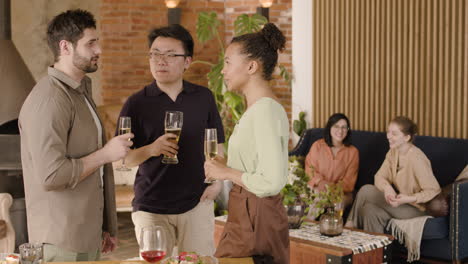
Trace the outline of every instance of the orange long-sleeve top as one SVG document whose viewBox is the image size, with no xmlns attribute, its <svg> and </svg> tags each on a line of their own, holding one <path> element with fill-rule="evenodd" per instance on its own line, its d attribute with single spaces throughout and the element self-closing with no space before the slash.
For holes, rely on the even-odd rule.
<svg viewBox="0 0 468 264">
<path fill-rule="evenodd" d="M 334 157 L 332 151 L 323 138 L 313 143 L 305 161 L 305 169 L 308 174 L 311 175 L 311 166 L 314 166 L 314 177 L 308 182 L 312 189 L 317 186 L 321 180 L 330 183 L 337 183 L 338 181 L 342 181 L 344 192 L 353 192 L 357 178 L 359 165 L 359 152 L 357 148 L 351 145 L 340 149 Z"/>
</svg>

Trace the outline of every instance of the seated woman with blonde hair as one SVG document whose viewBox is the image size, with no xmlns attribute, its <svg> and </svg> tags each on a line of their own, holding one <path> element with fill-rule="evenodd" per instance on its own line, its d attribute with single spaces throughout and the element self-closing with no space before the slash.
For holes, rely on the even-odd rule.
<svg viewBox="0 0 468 264">
<path fill-rule="evenodd" d="M 413 121 L 406 117 L 399 116 L 393 119 L 388 125 L 387 134 L 390 149 L 381 167 L 375 176 L 375 185 L 364 185 L 359 191 L 348 218 L 346 225 L 348 227 L 355 227 L 363 229 L 367 231 L 383 233 L 386 226 L 392 218 L 401 219 L 408 219 L 427 215 L 425 205 L 425 203 L 434 198 L 441 190 L 439 184 L 432 171 L 431 164 L 425 154 L 417 147 L 412 143 L 417 132 L 417 126 Z"/>
<path fill-rule="evenodd" d="M 359 150 L 351 144 L 351 130 L 350 122 L 347 116 L 341 113 L 336 113 L 329 117 L 324 131 L 324 135 L 323 139 L 317 140 L 311 147 L 305 161 L 305 170 L 308 175 L 312 175 L 313 169 L 313 176 L 309 182 L 309 186 L 316 191 L 323 191 L 328 184 L 341 182 L 345 194 L 344 201 L 344 207 L 352 204 L 353 198 L 352 192 L 353 192 L 357 178 L 359 163 Z"/>
</svg>

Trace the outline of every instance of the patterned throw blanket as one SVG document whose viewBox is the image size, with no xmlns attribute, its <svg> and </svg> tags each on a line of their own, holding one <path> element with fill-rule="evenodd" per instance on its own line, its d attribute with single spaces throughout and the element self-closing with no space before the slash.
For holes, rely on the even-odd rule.
<svg viewBox="0 0 468 264">
<path fill-rule="evenodd" d="M 412 262 L 420 259 L 420 247 L 421 241 L 424 225 L 427 219 L 432 217 L 430 216 L 422 216 L 418 217 L 409 219 L 391 219 L 388 224 L 387 228 L 396 239 L 402 244 L 404 244 L 408 251 L 407 261 Z"/>
<path fill-rule="evenodd" d="M 332 237 L 325 236 L 320 234 L 320 226 L 316 223 L 304 222 L 300 229 L 289 229 L 290 237 L 294 237 L 306 240 L 318 242 L 339 247 L 352 249 L 354 255 L 355 254 L 364 253 L 378 248 L 382 248 L 392 243 L 392 241 L 386 236 L 380 236 L 352 230 L 344 229 L 342 234 L 338 236 Z"/>
</svg>

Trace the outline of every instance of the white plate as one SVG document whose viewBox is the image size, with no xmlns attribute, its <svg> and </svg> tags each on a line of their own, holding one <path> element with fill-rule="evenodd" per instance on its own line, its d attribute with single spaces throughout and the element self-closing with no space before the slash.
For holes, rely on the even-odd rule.
<svg viewBox="0 0 468 264">
<path fill-rule="evenodd" d="M 12 254 L 18 256 L 18 257 L 21 255 L 14 253 L 0 253 L 0 261 L 4 261 L 8 255 Z"/>
</svg>

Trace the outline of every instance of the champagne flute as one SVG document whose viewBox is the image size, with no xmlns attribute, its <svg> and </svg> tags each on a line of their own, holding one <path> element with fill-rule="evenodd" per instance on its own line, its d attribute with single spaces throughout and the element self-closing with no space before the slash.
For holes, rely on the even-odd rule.
<svg viewBox="0 0 468 264">
<path fill-rule="evenodd" d="M 344 206 L 344 201 L 342 201 L 338 203 L 334 203 L 334 208 L 336 213 L 337 212 L 340 216 L 341 217 L 343 216 Z"/>
<path fill-rule="evenodd" d="M 183 112 L 177 111 L 166 111 L 165 118 L 165 134 L 170 133 L 176 135 L 176 138 L 170 138 L 169 140 L 177 144 L 179 140 L 183 123 Z M 179 161 L 176 154 L 174 157 L 169 157 L 171 156 L 164 155 L 163 160 L 162 158 L 162 163 L 167 164 L 178 164 Z"/>
<path fill-rule="evenodd" d="M 217 129 L 215 128 L 209 128 L 205 130 L 204 148 L 205 158 L 206 160 L 210 159 L 214 159 L 217 155 L 218 151 L 217 133 Z M 205 183 L 212 183 L 213 181 L 205 178 Z"/>
<path fill-rule="evenodd" d="M 131 118 L 126 116 L 122 116 L 119 118 L 118 129 L 118 134 L 121 135 L 128 133 L 131 133 Z M 122 160 L 122 165 L 115 170 L 122 171 L 128 171 L 132 170 L 125 166 L 125 156 Z"/>
<path fill-rule="evenodd" d="M 154 263 L 163 259 L 166 255 L 167 247 L 166 234 L 164 230 L 161 226 L 145 226 L 140 231 L 140 239 L 139 244 L 141 257 L 147 262 Z"/>
</svg>

